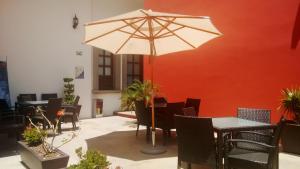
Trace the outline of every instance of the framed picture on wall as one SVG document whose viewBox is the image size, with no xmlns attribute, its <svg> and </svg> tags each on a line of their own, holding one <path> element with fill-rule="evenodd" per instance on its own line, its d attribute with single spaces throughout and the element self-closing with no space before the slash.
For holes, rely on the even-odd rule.
<svg viewBox="0 0 300 169">
<path fill-rule="evenodd" d="M 84 67 L 82 66 L 76 66 L 75 69 L 75 79 L 84 79 Z"/>
</svg>

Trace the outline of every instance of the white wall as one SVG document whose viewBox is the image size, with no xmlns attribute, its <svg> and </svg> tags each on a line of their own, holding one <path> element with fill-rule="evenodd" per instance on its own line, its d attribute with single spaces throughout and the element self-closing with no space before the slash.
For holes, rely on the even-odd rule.
<svg viewBox="0 0 300 169">
<path fill-rule="evenodd" d="M 8 68 L 10 88 L 12 103 L 14 103 L 18 94 L 23 93 L 37 93 L 39 99 L 41 93 L 45 92 L 57 92 L 61 97 L 63 89 L 63 77 L 74 77 L 74 70 L 75 66 L 84 66 L 85 72 L 85 79 L 75 80 L 75 93 L 81 96 L 80 104 L 82 104 L 81 118 L 89 118 L 92 114 L 92 65 L 92 51 L 90 46 L 82 44 L 84 37 L 84 31 L 83 24 L 90 21 L 111 16 L 143 7 L 143 0 L 0 0 L 0 60 L 5 60 L 6 55 L 8 58 Z M 76 13 L 79 20 L 79 26 L 75 31 L 72 27 L 72 19 Z M 78 57 L 75 53 L 77 51 L 82 51 L 83 55 Z"/>
<path fill-rule="evenodd" d="M 56 92 L 62 97 L 63 85 L 63 77 L 74 77 L 74 67 L 78 65 L 84 66 L 85 70 L 85 78 L 82 80 L 75 80 L 75 93 L 81 96 L 80 104 L 83 105 L 81 113 L 82 118 L 91 117 L 91 92 L 92 88 L 91 71 L 91 47 L 85 45 L 81 43 L 84 38 L 84 34 L 83 23 L 91 21 L 91 0 L 0 0 L 0 23 L 1 27 L 0 36 L 0 57 L 8 56 L 8 68 L 11 97 L 13 104 L 19 93 L 37 93 L 39 98 L 41 92 Z M 80 23 L 77 30 L 72 29 L 72 19 L 76 12 Z M 74 52 L 79 50 L 83 52 L 83 56 L 77 56 Z"/>
</svg>

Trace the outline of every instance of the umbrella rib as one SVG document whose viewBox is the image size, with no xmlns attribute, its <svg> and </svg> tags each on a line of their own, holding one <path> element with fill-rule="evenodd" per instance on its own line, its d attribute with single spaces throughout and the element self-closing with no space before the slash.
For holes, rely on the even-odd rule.
<svg viewBox="0 0 300 169">
<path fill-rule="evenodd" d="M 194 48 L 196 48 L 196 47 L 181 37 L 171 30 L 166 27 L 164 28 L 167 30 L 172 34 L 184 42 L 190 46 Z M 153 20 L 160 25 L 164 27 L 164 25 L 163 25 L 158 21 L 154 18 Z"/>
<path fill-rule="evenodd" d="M 120 27 L 110 31 L 103 34 L 90 39 L 85 41 L 85 43 L 88 43 L 92 41 L 107 35 L 113 32 L 121 30 L 121 29 L 129 26 L 130 25 L 125 25 Z M 134 24 L 143 20 L 145 19 L 143 18 L 139 20 L 131 23 L 129 24 Z"/>
<path fill-rule="evenodd" d="M 197 31 L 202 31 L 208 33 L 214 34 L 217 35 L 222 35 L 219 33 L 210 31 L 198 28 L 194 27 L 179 23 L 175 22 L 172 22 L 172 24 L 173 24 L 186 27 L 192 29 L 199 30 Z M 156 18 L 159 20 L 167 22 L 167 20 L 160 18 Z"/>
<path fill-rule="evenodd" d="M 148 36 L 138 29 L 132 25 L 128 25 L 135 30 L 136 30 L 140 33 L 145 37 L 147 38 Z M 130 24 L 125 20 L 124 21 L 126 24 Z M 142 37 L 142 36 L 141 35 L 141 37 Z"/>
<path fill-rule="evenodd" d="M 135 30 L 126 40 L 115 53 L 118 54 L 118 53 L 130 39 L 134 36 L 136 32 L 138 32 L 139 29 L 144 25 L 147 20 L 143 20 L 145 21 L 136 29 Z"/>
<path fill-rule="evenodd" d="M 162 38 L 171 36 L 173 35 L 167 35 L 171 33 L 169 32 L 165 32 L 167 33 L 164 33 L 156 37 L 157 38 Z M 171 30 L 174 32 L 179 30 L 185 27 L 182 26 L 178 28 Z"/>
<path fill-rule="evenodd" d="M 145 37 L 135 34 L 134 36 L 136 36 L 133 38 L 145 39 Z M 117 30 L 123 33 L 125 33 L 130 35 L 133 34 L 127 31 L 121 30 Z"/>
<path fill-rule="evenodd" d="M 155 37 L 165 29 L 163 26 L 155 35 L 152 35 Z M 167 27 L 172 23 L 170 22 L 166 22 L 168 23 L 164 26 Z M 173 21 L 177 18 L 173 18 L 172 21 Z"/>
<path fill-rule="evenodd" d="M 91 26 L 101 24 L 115 22 L 124 21 L 125 19 L 115 19 L 115 20 L 100 21 L 98 21 L 90 23 L 85 24 L 85 26 Z M 144 19 L 144 17 L 133 17 L 131 18 L 126 18 L 126 19 L 127 20 L 142 19 Z"/>
</svg>

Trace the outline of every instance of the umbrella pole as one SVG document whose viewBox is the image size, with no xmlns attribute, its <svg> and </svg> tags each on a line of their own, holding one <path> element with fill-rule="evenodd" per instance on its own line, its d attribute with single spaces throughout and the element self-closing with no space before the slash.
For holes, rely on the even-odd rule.
<svg viewBox="0 0 300 169">
<path fill-rule="evenodd" d="M 150 62 L 151 66 L 151 84 L 152 88 L 151 101 L 151 107 L 152 125 L 152 146 L 141 150 L 142 153 L 153 155 L 161 154 L 166 152 L 166 148 L 163 146 L 157 146 L 155 142 L 156 141 L 155 138 L 156 133 L 155 132 L 155 113 L 154 94 L 154 61 L 155 51 L 153 38 L 150 38 L 153 36 L 152 23 L 151 18 L 148 18 L 149 29 L 150 35 L 149 44 L 150 42 L 150 51 L 151 55 L 149 57 Z"/>
</svg>

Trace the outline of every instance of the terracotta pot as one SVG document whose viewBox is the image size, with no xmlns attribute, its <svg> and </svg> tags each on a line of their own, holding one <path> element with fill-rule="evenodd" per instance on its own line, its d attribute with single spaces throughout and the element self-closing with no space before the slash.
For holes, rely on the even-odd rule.
<svg viewBox="0 0 300 169">
<path fill-rule="evenodd" d="M 66 168 L 68 163 L 69 157 L 68 155 L 58 149 L 57 150 L 58 153 L 62 155 L 58 157 L 54 157 L 47 159 L 45 159 L 41 157 L 35 152 L 23 141 L 19 141 L 19 150 L 22 162 L 28 167 L 31 169 L 51 169 Z"/>
</svg>

